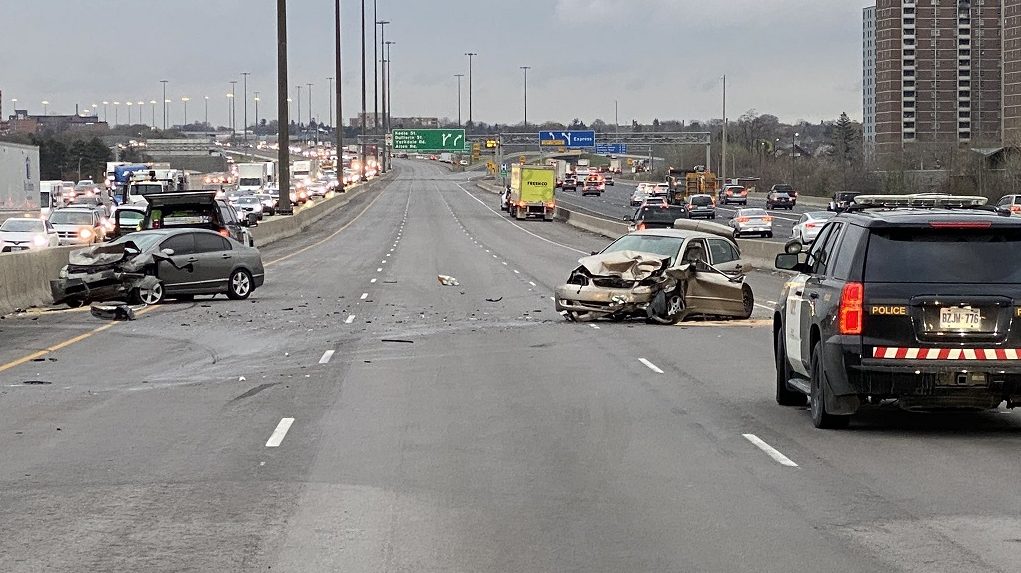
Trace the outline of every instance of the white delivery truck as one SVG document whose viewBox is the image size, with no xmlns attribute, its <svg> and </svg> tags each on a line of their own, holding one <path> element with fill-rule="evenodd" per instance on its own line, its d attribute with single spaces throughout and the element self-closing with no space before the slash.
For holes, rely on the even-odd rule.
<svg viewBox="0 0 1021 573">
<path fill-rule="evenodd" d="M 0 210 L 34 210 L 39 203 L 39 186 L 40 178 L 39 147 L 33 146 L 0 142 Z"/>
<path fill-rule="evenodd" d="M 309 159 L 305 160 L 299 160 L 291 162 L 291 175 L 293 179 L 308 182 L 315 180 L 319 174 L 319 162 L 315 159 Z"/>
<path fill-rule="evenodd" d="M 258 162 L 256 163 L 241 163 L 237 165 L 238 173 L 238 191 L 242 194 L 252 194 L 260 192 L 266 188 L 270 182 L 269 162 Z"/>
<path fill-rule="evenodd" d="M 579 158 L 577 161 L 575 171 L 576 178 L 581 181 L 589 176 L 591 172 L 591 162 L 589 159 L 585 159 Z"/>
<path fill-rule="evenodd" d="M 57 180 L 53 181 L 44 181 L 40 182 L 40 203 L 39 201 L 41 215 L 47 218 L 52 210 L 62 207 L 64 205 L 63 196 L 63 181 Z"/>
</svg>

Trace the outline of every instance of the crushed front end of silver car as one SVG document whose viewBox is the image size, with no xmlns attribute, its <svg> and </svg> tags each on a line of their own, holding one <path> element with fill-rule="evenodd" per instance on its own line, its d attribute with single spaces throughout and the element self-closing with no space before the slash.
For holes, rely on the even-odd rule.
<svg viewBox="0 0 1021 573">
<path fill-rule="evenodd" d="M 146 271 L 155 263 L 152 254 L 142 254 L 135 244 L 129 241 L 125 243 L 101 245 L 73 251 L 69 254 L 69 264 L 61 270 L 59 278 L 50 281 L 51 294 L 55 304 L 65 303 L 73 307 L 79 306 L 97 300 L 106 300 L 122 298 L 141 286 L 149 275 Z"/>
</svg>

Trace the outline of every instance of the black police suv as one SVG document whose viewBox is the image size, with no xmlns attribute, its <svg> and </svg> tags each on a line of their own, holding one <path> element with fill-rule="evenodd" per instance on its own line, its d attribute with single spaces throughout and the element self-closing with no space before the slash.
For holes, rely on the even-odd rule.
<svg viewBox="0 0 1021 573">
<path fill-rule="evenodd" d="M 1021 398 L 1021 218 L 1011 218 L 1008 211 L 985 207 L 985 198 L 931 195 L 859 196 L 851 209 L 829 220 L 807 253 L 794 241 L 776 259 L 776 267 L 799 273 L 785 284 L 773 319 L 777 403 L 786 406 L 804 406 L 808 395 L 812 420 L 818 428 L 843 428 L 862 405 L 894 399 L 902 409 L 921 411 L 947 409 L 993 410 L 1005 401 L 1012 408 Z"/>
</svg>

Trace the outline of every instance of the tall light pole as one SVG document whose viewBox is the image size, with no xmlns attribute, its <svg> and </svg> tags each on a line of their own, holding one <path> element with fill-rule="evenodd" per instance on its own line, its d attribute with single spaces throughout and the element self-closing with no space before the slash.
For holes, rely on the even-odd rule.
<svg viewBox="0 0 1021 573">
<path fill-rule="evenodd" d="M 209 103 L 209 96 L 204 96 L 204 121 L 206 129 L 209 129 L 208 107 Z"/>
<path fill-rule="evenodd" d="M 468 79 L 469 87 L 468 85 L 469 114 L 468 125 L 473 127 L 473 93 L 472 68 L 473 58 L 479 54 L 470 52 L 465 54 L 468 58 L 469 62 L 468 69 Z"/>
<path fill-rule="evenodd" d="M 796 145 L 796 139 L 801 135 L 797 132 L 795 132 L 792 137 L 791 162 L 791 181 L 790 183 L 792 187 L 795 187 L 795 176 L 796 178 L 795 169 Z"/>
<path fill-rule="evenodd" d="M 296 114 L 299 132 L 299 133 L 304 141 L 304 131 L 302 127 L 301 104 L 301 85 L 296 86 L 297 94 L 295 99 L 296 105 Z"/>
<path fill-rule="evenodd" d="M 183 114 L 184 120 L 183 125 L 186 126 L 188 125 L 187 113 L 187 109 L 188 103 L 191 99 L 188 97 L 182 97 L 181 100 L 183 104 Z"/>
<path fill-rule="evenodd" d="M 527 80 L 528 70 L 532 68 L 529 66 L 521 66 L 520 69 L 522 69 L 524 76 L 524 124 L 526 131 L 528 126 L 527 115 L 527 105 L 528 101 L 527 96 L 527 86 L 528 88 Z"/>
<path fill-rule="evenodd" d="M 374 22 L 379 26 L 380 38 L 374 37 L 374 53 L 376 62 L 374 64 L 376 77 L 374 87 L 375 102 L 374 119 L 374 135 L 379 136 L 379 104 L 380 80 L 379 61 L 380 55 L 376 52 L 382 52 L 385 40 L 385 26 L 391 22 L 383 20 Z M 376 1 L 374 0 L 374 9 Z M 385 65 L 383 72 L 385 74 Z"/>
<path fill-rule="evenodd" d="M 337 111 L 336 134 L 337 167 L 339 190 L 344 191 L 345 185 L 343 155 L 344 137 L 342 102 L 342 18 L 341 0 L 335 0 L 335 64 Z"/>
<path fill-rule="evenodd" d="M 149 101 L 151 108 L 151 124 L 153 130 L 157 129 L 155 110 L 156 100 L 153 99 Z"/>
<path fill-rule="evenodd" d="M 286 215 L 293 213 L 290 197 L 290 166 L 288 104 L 287 27 L 286 14 L 286 6 L 287 0 L 277 0 L 277 53 L 278 67 L 277 74 L 278 154 L 278 213 Z"/>
<path fill-rule="evenodd" d="M 139 113 L 138 122 L 139 125 L 144 125 L 143 112 L 143 106 L 144 106 L 146 102 L 144 101 L 138 101 L 137 104 Z"/>
<path fill-rule="evenodd" d="M 332 77 L 327 77 L 328 83 L 328 123 L 327 125 L 328 129 L 332 128 L 333 120 L 333 85 L 334 77 L 330 76 Z"/>
<path fill-rule="evenodd" d="M 115 126 L 119 124 L 119 108 L 120 102 L 118 101 L 114 101 L 113 104 L 115 108 L 115 113 L 114 124 Z"/>
<path fill-rule="evenodd" d="M 462 79 L 466 75 L 462 74 L 454 74 L 458 81 L 458 87 L 457 91 L 458 95 L 457 100 L 458 101 L 457 108 L 458 126 L 461 127 L 462 126 L 461 103 L 461 93 Z"/>
<path fill-rule="evenodd" d="M 614 104 L 615 114 L 614 112 L 615 126 L 615 135 L 616 143 L 619 143 L 619 111 L 618 100 L 615 99 Z"/>
<path fill-rule="evenodd" d="M 373 133 L 378 136 L 379 80 L 378 66 L 379 62 L 378 45 L 378 28 L 375 26 L 379 25 L 377 0 L 373 0 L 373 38 L 374 82 L 373 86 L 374 106 Z"/>
<path fill-rule="evenodd" d="M 163 103 L 164 101 L 163 110 L 163 130 L 166 131 L 167 127 L 167 103 L 169 102 L 166 91 L 167 89 L 167 85 L 169 80 L 160 80 L 163 88 Z"/>
<path fill-rule="evenodd" d="M 721 177 L 721 185 L 726 185 L 727 162 L 728 128 L 728 123 L 726 101 L 726 75 L 722 75 L 722 80 L 723 121 L 721 163 L 721 167 L 720 171 Z"/>
<path fill-rule="evenodd" d="M 231 96 L 230 100 L 231 110 L 231 122 L 233 127 L 232 132 L 235 139 L 236 139 L 236 105 L 235 101 L 236 97 L 236 88 L 237 80 L 230 80 L 231 88 Z"/>
<path fill-rule="evenodd" d="M 227 111 L 228 127 L 230 127 L 232 134 L 232 139 L 236 136 L 236 132 L 234 126 L 232 122 L 233 108 L 233 102 L 234 94 L 228 92 L 226 93 L 227 107 Z"/>
<path fill-rule="evenodd" d="M 361 0 L 361 94 L 362 98 L 361 115 L 360 169 L 360 181 L 367 181 L 365 165 L 366 153 L 366 148 L 365 139 L 366 135 L 367 97 L 366 93 L 367 89 L 366 48 L 366 9 L 365 0 Z"/>
<path fill-rule="evenodd" d="M 390 53 L 391 46 L 396 44 L 396 42 L 390 41 L 385 41 L 386 53 L 385 57 L 386 61 L 386 70 L 385 77 L 386 87 L 384 91 L 385 100 L 384 107 L 384 132 L 388 134 L 392 132 L 392 86 L 391 75 L 392 61 Z M 388 155 L 386 161 L 389 161 L 389 168 L 392 168 L 392 159 Z"/>
<path fill-rule="evenodd" d="M 109 101 L 102 101 L 102 102 L 104 109 L 103 120 L 104 122 L 108 122 L 108 109 Z M 17 100 L 14 100 L 16 105 Z"/>
<path fill-rule="evenodd" d="M 131 126 L 132 109 L 133 103 L 132 101 L 128 101 L 126 102 L 127 108 L 127 114 L 128 118 L 127 121 L 127 125 Z"/>
<path fill-rule="evenodd" d="M 44 100 L 41 102 L 44 107 L 44 116 L 47 115 L 48 115 L 48 109 L 49 101 L 45 100 Z"/>
<path fill-rule="evenodd" d="M 309 116 L 308 129 L 311 133 L 312 127 L 313 117 L 312 94 L 314 83 L 306 83 L 308 90 L 307 90 L 309 109 Z M 318 126 L 315 133 L 315 141 L 318 142 Z M 309 137 L 310 142 L 313 138 L 310 132 Z"/>
<path fill-rule="evenodd" d="M 248 125 L 247 120 L 247 105 L 248 101 L 247 96 L 247 82 L 248 76 L 252 74 L 248 72 L 244 72 L 241 74 L 243 77 L 243 95 L 244 99 L 243 110 L 243 137 L 246 148 L 248 143 L 247 134 L 247 129 Z"/>
<path fill-rule="evenodd" d="M 256 91 L 253 99 L 255 107 L 255 126 L 258 128 L 260 119 L 259 114 L 259 104 L 261 100 L 260 96 L 260 92 Z"/>
</svg>

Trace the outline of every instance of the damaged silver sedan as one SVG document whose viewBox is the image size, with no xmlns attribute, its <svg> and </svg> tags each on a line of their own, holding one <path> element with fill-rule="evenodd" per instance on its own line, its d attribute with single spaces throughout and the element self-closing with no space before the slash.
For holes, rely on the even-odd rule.
<svg viewBox="0 0 1021 573">
<path fill-rule="evenodd" d="M 258 250 L 211 231 L 183 228 L 142 231 L 125 235 L 110 243 L 74 251 L 70 255 L 68 265 L 62 269 L 59 278 L 50 282 L 51 292 L 55 303 L 64 303 L 74 307 L 93 301 L 126 300 L 134 303 L 157 304 L 168 298 L 188 300 L 199 294 L 225 294 L 233 300 L 245 299 L 265 281 L 263 264 Z"/>
<path fill-rule="evenodd" d="M 697 223 L 699 230 L 688 230 L 690 223 L 678 221 L 679 228 L 640 231 L 623 236 L 601 252 L 582 259 L 566 283 L 555 290 L 556 309 L 573 321 L 588 321 L 602 318 L 616 320 L 644 318 L 650 323 L 673 324 L 692 316 L 748 319 L 754 310 L 754 298 L 751 287 L 745 283 L 744 275 L 750 268 L 740 257 L 739 248 L 730 237 L 730 228 L 708 223 Z"/>
</svg>

